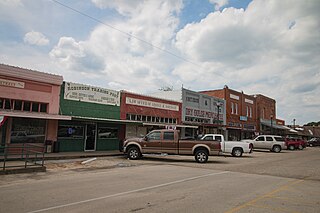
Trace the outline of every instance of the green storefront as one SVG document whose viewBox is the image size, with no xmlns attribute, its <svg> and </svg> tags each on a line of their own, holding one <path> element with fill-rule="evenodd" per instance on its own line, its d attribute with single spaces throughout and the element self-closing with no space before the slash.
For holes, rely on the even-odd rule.
<svg viewBox="0 0 320 213">
<path fill-rule="evenodd" d="M 124 124 L 120 119 L 120 92 L 112 90 L 86 85 L 67 82 L 64 82 L 61 88 L 60 99 L 60 109 L 62 115 L 67 115 L 72 117 L 72 121 L 59 121 L 58 132 L 58 138 L 55 149 L 61 152 L 97 151 L 117 150 L 119 147 L 119 141 L 124 138 Z"/>
</svg>

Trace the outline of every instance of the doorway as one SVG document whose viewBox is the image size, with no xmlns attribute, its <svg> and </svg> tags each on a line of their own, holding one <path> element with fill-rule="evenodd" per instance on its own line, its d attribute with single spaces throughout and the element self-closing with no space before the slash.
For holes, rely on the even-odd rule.
<svg viewBox="0 0 320 213">
<path fill-rule="evenodd" d="M 86 137 L 85 144 L 85 151 L 95 151 L 96 147 L 96 124 L 87 124 L 86 127 L 86 135 L 85 139 Z"/>
</svg>

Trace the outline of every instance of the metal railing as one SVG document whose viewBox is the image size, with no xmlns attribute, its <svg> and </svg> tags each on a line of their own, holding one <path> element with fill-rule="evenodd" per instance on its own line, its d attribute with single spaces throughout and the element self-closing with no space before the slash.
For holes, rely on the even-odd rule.
<svg viewBox="0 0 320 213">
<path fill-rule="evenodd" d="M 0 163 L 2 163 L 2 170 L 5 170 L 15 168 L 25 168 L 37 166 L 38 167 L 44 167 L 44 155 L 46 146 L 43 144 L 28 143 L 24 143 L 22 144 L 7 144 L 4 146 L 0 146 Z"/>
</svg>

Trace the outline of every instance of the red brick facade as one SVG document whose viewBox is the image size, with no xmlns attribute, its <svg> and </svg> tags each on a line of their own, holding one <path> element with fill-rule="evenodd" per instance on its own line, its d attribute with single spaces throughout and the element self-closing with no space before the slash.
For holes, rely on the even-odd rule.
<svg viewBox="0 0 320 213">
<path fill-rule="evenodd" d="M 253 96 L 245 94 L 244 93 L 229 89 L 226 85 L 223 89 L 218 90 L 202 91 L 201 93 L 220 98 L 226 99 L 226 126 L 230 131 L 228 132 L 233 132 L 233 136 L 229 139 L 235 139 L 233 138 L 239 139 L 251 137 L 257 129 L 256 100 Z"/>
<path fill-rule="evenodd" d="M 121 98 L 120 119 L 123 120 L 134 120 L 129 118 L 128 115 L 136 115 L 140 117 L 135 117 L 135 120 L 143 122 L 148 123 L 177 124 L 181 124 L 181 110 L 182 104 L 178 102 L 167 100 L 157 98 L 148 96 L 131 93 L 122 90 L 121 94 Z"/>
</svg>

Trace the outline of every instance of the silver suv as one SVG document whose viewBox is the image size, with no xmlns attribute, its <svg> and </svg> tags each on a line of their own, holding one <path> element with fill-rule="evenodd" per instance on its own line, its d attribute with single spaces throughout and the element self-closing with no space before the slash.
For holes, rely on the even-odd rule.
<svg viewBox="0 0 320 213">
<path fill-rule="evenodd" d="M 269 149 L 270 151 L 277 152 L 281 152 L 282 149 L 286 149 L 285 139 L 283 137 L 274 135 L 260 135 L 255 138 L 256 139 L 250 140 L 243 140 L 243 141 L 252 143 L 254 149 Z"/>
</svg>

